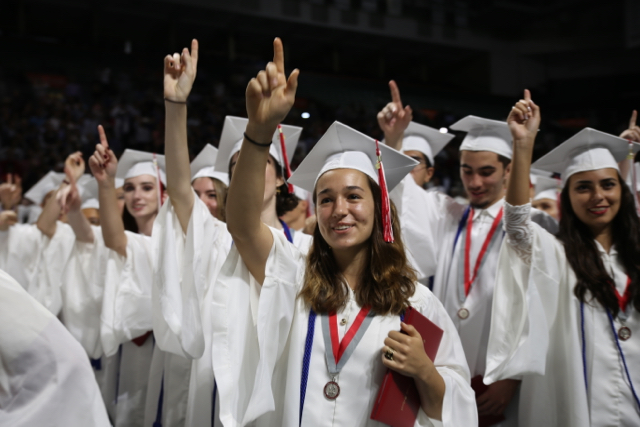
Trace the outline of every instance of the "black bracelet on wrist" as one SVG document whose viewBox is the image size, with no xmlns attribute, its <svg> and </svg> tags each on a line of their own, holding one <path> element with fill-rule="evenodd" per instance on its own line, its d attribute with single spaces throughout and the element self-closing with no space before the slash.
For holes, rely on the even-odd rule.
<svg viewBox="0 0 640 427">
<path fill-rule="evenodd" d="M 164 98 L 165 101 L 176 104 L 181 104 L 186 105 L 187 103 L 187 101 L 178 101 L 172 100 L 168 98 Z"/>
<path fill-rule="evenodd" d="M 268 147 L 272 144 L 272 140 L 267 143 L 260 143 L 252 139 L 248 136 L 246 132 L 244 132 L 244 136 L 246 140 L 247 140 L 253 144 L 262 147 Z"/>
<path fill-rule="evenodd" d="M 61 182 L 68 185 L 70 185 L 70 181 L 67 179 L 65 179 Z"/>
</svg>

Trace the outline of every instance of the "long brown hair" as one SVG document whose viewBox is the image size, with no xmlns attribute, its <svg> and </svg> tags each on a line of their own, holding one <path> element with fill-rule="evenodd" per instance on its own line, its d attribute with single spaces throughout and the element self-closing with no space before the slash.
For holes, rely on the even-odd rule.
<svg viewBox="0 0 640 427">
<path fill-rule="evenodd" d="M 613 279 L 606 270 L 599 253 L 592 233 L 587 226 L 577 216 L 572 208 L 569 193 L 569 185 L 565 185 L 561 195 L 561 215 L 558 238 L 564 245 L 567 259 L 577 278 L 577 283 L 574 289 L 575 296 L 582 302 L 586 302 L 586 295 L 587 291 L 604 307 L 610 310 L 614 318 L 619 313 L 619 307 L 613 285 Z M 618 258 L 631 280 L 630 301 L 636 309 L 640 311 L 640 221 L 636 212 L 634 196 L 618 173 L 618 178 L 621 189 L 620 209 L 612 221 L 612 240 L 618 251 Z"/>
<path fill-rule="evenodd" d="M 362 279 L 358 288 L 354 291 L 357 303 L 361 306 L 370 306 L 373 312 L 379 315 L 399 314 L 409 306 L 409 299 L 415 292 L 416 273 L 408 264 L 401 236 L 400 227 L 395 207 L 391 201 L 391 206 L 395 243 L 385 243 L 382 230 L 382 208 L 380 187 L 371 179 L 367 178 L 374 198 L 375 208 L 373 230 L 368 242 L 370 248 L 362 275 Z M 338 271 L 337 263 L 330 247 L 321 234 L 316 223 L 313 238 L 313 243 L 307 258 L 307 265 L 303 287 L 299 295 L 316 313 L 336 312 L 347 304 L 349 292 L 348 285 Z M 316 200 L 316 191 L 314 190 L 314 204 Z"/>
<path fill-rule="evenodd" d="M 216 192 L 217 208 L 217 219 L 223 222 L 226 222 L 226 201 L 228 190 L 228 186 L 219 180 L 215 178 L 209 177 L 213 183 Z"/>
</svg>

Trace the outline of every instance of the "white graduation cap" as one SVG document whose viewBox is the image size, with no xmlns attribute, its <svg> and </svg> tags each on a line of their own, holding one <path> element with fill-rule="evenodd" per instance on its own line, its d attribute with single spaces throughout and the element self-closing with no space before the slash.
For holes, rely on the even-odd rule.
<svg viewBox="0 0 640 427">
<path fill-rule="evenodd" d="M 218 156 L 215 165 L 215 170 L 220 171 L 229 171 L 229 163 L 234 154 L 240 150 L 242 142 L 248 121 L 249 119 L 231 116 L 226 116 L 218 147 Z M 302 129 L 301 127 L 285 125 L 281 125 L 285 140 L 285 145 L 287 154 L 287 158 L 290 164 L 293 157 Z M 272 144 L 269 149 L 269 153 L 275 158 L 282 167 L 289 167 L 284 164 L 281 148 L 279 131 L 277 130 L 273 134 Z M 269 141 L 257 141 L 266 143 Z"/>
<path fill-rule="evenodd" d="M 373 139 L 341 123 L 336 121 L 330 127 L 304 159 L 290 178 L 290 183 L 298 186 L 310 192 L 314 191 L 317 181 L 322 174 L 331 170 L 340 169 L 352 169 L 357 170 L 365 174 L 375 181 L 381 188 L 383 230 L 385 241 L 393 243 L 393 235 L 391 223 L 388 193 L 419 163 L 411 158 L 383 144 L 379 144 Z M 383 164 L 377 169 L 379 157 Z"/>
<path fill-rule="evenodd" d="M 52 171 L 50 171 L 23 195 L 23 196 L 36 204 L 41 205 L 46 195 L 51 191 L 57 189 L 66 177 L 65 173 L 59 173 Z"/>
<path fill-rule="evenodd" d="M 562 143 L 537 161 L 531 166 L 537 169 L 561 174 L 563 187 L 571 175 L 581 172 L 610 168 L 618 170 L 618 163 L 628 156 L 630 149 L 635 153 L 640 150 L 640 144 L 636 143 L 629 144 L 625 139 L 589 128 L 585 128 L 572 137 Z"/>
<path fill-rule="evenodd" d="M 487 119 L 469 115 L 450 126 L 450 129 L 468 132 L 460 147 L 460 151 L 464 150 L 473 151 L 489 151 L 510 159 L 512 158 L 512 138 L 510 130 L 506 122 Z"/>
<path fill-rule="evenodd" d="M 543 171 L 538 169 L 532 168 L 530 170 L 530 181 L 533 186 L 535 186 L 538 178 L 539 177 L 551 178 L 553 176 L 553 172 Z"/>
<path fill-rule="evenodd" d="M 150 175 L 157 178 L 159 176 L 162 183 L 166 186 L 165 163 L 165 156 L 158 154 L 129 149 L 126 149 L 119 159 L 116 174 L 116 180 L 119 178 L 124 180 L 143 175 Z"/>
<path fill-rule="evenodd" d="M 535 193 L 533 201 L 544 199 L 551 199 L 557 202 L 557 197 L 561 189 L 560 186 L 559 180 L 557 179 L 541 176 L 537 176 L 535 187 Z"/>
<path fill-rule="evenodd" d="M 210 144 L 207 144 L 191 163 L 190 168 L 192 177 L 191 182 L 200 177 L 207 177 L 216 179 L 228 186 L 229 184 L 229 178 L 228 173 L 219 171 L 216 170 L 214 166 L 218 155 L 218 149 Z"/>
<path fill-rule="evenodd" d="M 420 124 L 411 121 L 409 125 L 405 131 L 402 146 L 402 151 L 418 151 L 424 154 L 427 158 L 432 166 L 435 164 L 434 157 L 456 136 L 448 133 L 443 133 L 436 129 Z"/>
<path fill-rule="evenodd" d="M 294 187 L 294 192 L 293 192 L 296 197 L 301 200 L 308 200 L 309 198 L 310 192 L 298 186 L 293 185 L 293 189 Z"/>
</svg>

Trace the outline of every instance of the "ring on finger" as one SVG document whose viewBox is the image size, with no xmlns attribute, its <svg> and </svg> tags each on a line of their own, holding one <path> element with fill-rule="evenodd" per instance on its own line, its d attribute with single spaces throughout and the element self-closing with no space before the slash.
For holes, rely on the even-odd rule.
<svg viewBox="0 0 640 427">
<path fill-rule="evenodd" d="M 391 348 L 387 346 L 387 349 L 384 355 L 387 360 L 393 361 L 394 359 L 394 350 Z"/>
</svg>

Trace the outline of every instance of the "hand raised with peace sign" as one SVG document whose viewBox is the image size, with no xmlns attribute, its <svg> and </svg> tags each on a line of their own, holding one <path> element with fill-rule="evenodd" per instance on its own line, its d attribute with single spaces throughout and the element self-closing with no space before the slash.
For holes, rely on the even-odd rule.
<svg viewBox="0 0 640 427">
<path fill-rule="evenodd" d="M 193 39 L 191 43 L 191 52 L 185 47 L 180 54 L 167 55 L 164 60 L 164 96 L 165 100 L 181 103 L 185 102 L 190 93 L 197 74 L 197 69 L 199 45 L 197 40 Z"/>
<path fill-rule="evenodd" d="M 637 111 L 633 110 L 631 118 L 629 124 L 629 128 L 621 133 L 620 137 L 631 141 L 640 142 L 640 126 L 636 125 L 637 119 Z"/>
<path fill-rule="evenodd" d="M 89 160 L 89 166 L 94 176 L 99 183 L 105 182 L 109 178 L 114 180 L 117 168 L 117 158 L 109 146 L 103 126 L 99 124 L 98 129 L 100 140 L 100 144 L 96 144 L 96 150 Z"/>
<path fill-rule="evenodd" d="M 378 124 L 384 133 L 385 137 L 385 143 L 389 146 L 395 149 L 400 149 L 402 144 L 402 138 L 405 131 L 413 118 L 412 114 L 412 110 L 410 106 L 403 106 L 400 96 L 399 90 L 395 81 L 391 80 L 389 86 L 391 93 L 392 102 L 388 103 L 377 115 Z"/>
<path fill-rule="evenodd" d="M 507 119 L 508 124 L 515 144 L 519 144 L 525 147 L 529 148 L 533 147 L 534 141 L 538 131 L 541 119 L 540 109 L 532 100 L 530 90 L 524 89 L 524 98 L 517 102 L 511 111 Z"/>
<path fill-rule="evenodd" d="M 247 128 L 247 134 L 253 139 L 263 142 L 270 142 L 277 126 L 287 115 L 294 103 L 298 83 L 299 69 L 293 70 L 287 80 L 284 68 L 284 55 L 282 41 L 277 37 L 273 42 L 274 52 L 273 61 L 268 63 L 265 69 L 259 72 L 257 76 L 250 81 L 246 90 L 246 105 L 249 122 Z"/>
</svg>

